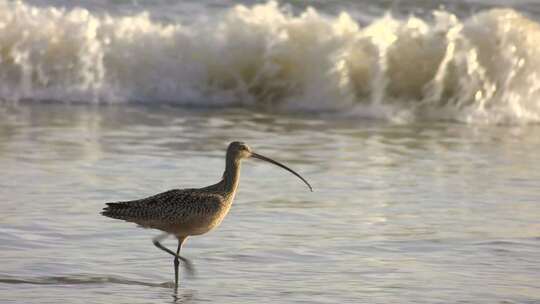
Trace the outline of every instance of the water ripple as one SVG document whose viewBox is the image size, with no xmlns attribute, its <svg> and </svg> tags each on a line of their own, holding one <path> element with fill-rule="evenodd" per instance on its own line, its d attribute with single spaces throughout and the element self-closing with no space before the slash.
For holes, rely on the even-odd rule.
<svg viewBox="0 0 540 304">
<path fill-rule="evenodd" d="M 22 284 L 45 285 L 74 285 L 97 284 L 112 284 L 135 285 L 151 287 L 155 287 L 170 288 L 174 287 L 173 282 L 155 283 L 132 280 L 116 276 L 102 276 L 80 275 L 54 276 L 32 277 L 18 277 L 6 275 L 2 275 L 0 278 L 0 284 Z"/>
</svg>

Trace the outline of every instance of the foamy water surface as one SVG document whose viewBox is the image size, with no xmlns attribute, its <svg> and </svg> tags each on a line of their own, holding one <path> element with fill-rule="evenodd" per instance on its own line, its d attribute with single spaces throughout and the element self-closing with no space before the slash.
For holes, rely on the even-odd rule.
<svg viewBox="0 0 540 304">
<path fill-rule="evenodd" d="M 274 2 L 250 5 L 232 5 L 228 3 L 171 5 L 174 15 L 163 5 L 114 5 L 99 1 L 90 2 L 83 6 L 3 1 L 0 5 L 0 98 L 4 100 L 49 100 L 91 103 L 131 102 L 188 104 L 202 107 L 239 105 L 299 112 L 328 112 L 402 122 L 418 120 L 453 120 L 476 123 L 537 123 L 540 117 L 538 70 L 540 66 L 540 27 L 533 14 L 510 8 L 498 8 L 474 4 L 453 10 L 426 8 L 419 16 L 407 15 L 396 9 L 373 6 L 351 4 L 311 7 L 300 7 Z M 535 6 L 521 4 L 526 8 Z"/>
</svg>

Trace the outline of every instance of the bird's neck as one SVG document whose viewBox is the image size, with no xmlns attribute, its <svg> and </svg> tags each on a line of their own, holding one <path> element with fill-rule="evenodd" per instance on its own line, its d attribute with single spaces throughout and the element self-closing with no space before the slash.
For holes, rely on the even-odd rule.
<svg viewBox="0 0 540 304">
<path fill-rule="evenodd" d="M 222 184 L 222 188 L 227 195 L 234 195 L 239 184 L 240 174 L 240 166 L 241 168 L 240 160 L 228 156 L 226 161 L 226 165 L 225 169 L 221 183 Z"/>
</svg>

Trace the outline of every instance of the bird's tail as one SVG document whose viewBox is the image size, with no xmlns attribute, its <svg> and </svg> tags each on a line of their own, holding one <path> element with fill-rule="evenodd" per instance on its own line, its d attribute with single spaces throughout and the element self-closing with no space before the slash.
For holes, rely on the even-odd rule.
<svg viewBox="0 0 540 304">
<path fill-rule="evenodd" d="M 119 219 L 124 219 L 129 215 L 130 211 L 129 204 L 128 204 L 124 202 L 114 202 L 112 203 L 106 203 L 107 206 L 103 208 L 102 212 L 101 213 L 102 215 L 107 217 Z"/>
</svg>

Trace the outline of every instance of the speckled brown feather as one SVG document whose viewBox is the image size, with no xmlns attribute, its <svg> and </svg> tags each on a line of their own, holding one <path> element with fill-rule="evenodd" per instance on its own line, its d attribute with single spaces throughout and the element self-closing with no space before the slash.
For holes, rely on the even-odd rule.
<svg viewBox="0 0 540 304">
<path fill-rule="evenodd" d="M 218 192 L 208 191 L 206 187 L 205 189 L 176 189 L 167 191 L 162 193 L 138 200 L 109 203 L 103 210 L 102 215 L 109 217 L 135 223 L 143 227 L 159 229 L 175 235 L 194 235 L 204 233 L 219 224 L 228 210 L 229 201 L 226 196 Z"/>
</svg>

